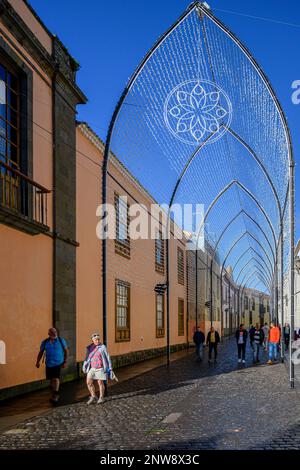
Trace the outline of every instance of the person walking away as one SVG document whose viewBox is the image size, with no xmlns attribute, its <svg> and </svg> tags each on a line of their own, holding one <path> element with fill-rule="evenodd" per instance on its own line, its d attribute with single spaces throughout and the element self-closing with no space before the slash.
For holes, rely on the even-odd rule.
<svg viewBox="0 0 300 470">
<path fill-rule="evenodd" d="M 100 404 L 104 402 L 105 388 L 104 382 L 108 380 L 112 373 L 112 366 L 110 357 L 108 353 L 105 345 L 101 343 L 100 336 L 97 332 L 91 335 L 92 342 L 87 348 L 85 363 L 85 372 L 87 372 L 87 386 L 90 393 L 89 399 L 87 403 L 89 405 L 96 402 Z M 96 392 L 94 385 L 94 381 L 98 381 L 99 391 L 99 399 L 97 400 Z"/>
<path fill-rule="evenodd" d="M 279 327 L 275 325 L 276 324 L 272 322 L 270 325 L 269 338 L 269 357 L 268 364 L 273 364 L 274 359 L 276 362 L 277 358 L 278 346 L 280 342 L 280 331 Z"/>
<path fill-rule="evenodd" d="M 268 351 L 268 342 L 269 332 L 269 328 L 268 323 L 265 323 L 265 324 L 262 329 L 263 329 L 264 337 L 264 347 L 265 351 Z"/>
<path fill-rule="evenodd" d="M 248 334 L 244 326 L 244 324 L 241 324 L 239 329 L 237 330 L 236 331 L 236 335 L 235 335 L 237 343 L 238 351 L 238 363 L 242 363 L 245 364 L 246 345 L 247 339 Z"/>
<path fill-rule="evenodd" d="M 201 331 L 200 327 L 197 327 L 197 329 L 194 334 L 193 339 L 194 342 L 196 347 L 196 353 L 199 360 L 202 361 L 203 359 L 203 347 L 205 340 L 205 336 L 203 332 Z"/>
<path fill-rule="evenodd" d="M 40 362 L 43 356 L 45 357 L 46 367 L 46 379 L 50 380 L 51 392 L 51 396 L 50 401 L 53 405 L 57 405 L 59 401 L 59 393 L 61 369 L 65 368 L 67 361 L 68 355 L 68 351 L 67 344 L 64 338 L 58 337 L 58 332 L 56 328 L 53 327 L 48 330 L 48 338 L 42 341 L 40 346 L 40 350 L 37 357 L 36 366 L 38 369 L 40 366 Z"/>
<path fill-rule="evenodd" d="M 264 334 L 262 329 L 257 322 L 255 328 L 251 333 L 252 337 L 253 349 L 253 364 L 258 363 L 260 362 L 259 357 L 260 349 L 263 344 L 264 340 Z"/>
<path fill-rule="evenodd" d="M 284 341 L 286 349 L 287 352 L 289 348 L 290 334 L 290 327 L 288 323 L 285 323 L 285 325 L 283 331 L 284 337 Z"/>
<path fill-rule="evenodd" d="M 253 341 L 253 335 L 255 331 L 255 327 L 252 325 L 251 325 L 249 330 L 249 334 L 250 344 L 252 351 L 254 350 Z"/>
<path fill-rule="evenodd" d="M 208 362 L 211 363 L 212 355 L 212 351 L 214 351 L 214 362 L 217 363 L 217 353 L 218 345 L 220 342 L 220 337 L 218 331 L 215 330 L 214 327 L 211 327 L 210 331 L 208 332 L 207 339 L 207 343 L 209 347 L 209 358 Z"/>
</svg>

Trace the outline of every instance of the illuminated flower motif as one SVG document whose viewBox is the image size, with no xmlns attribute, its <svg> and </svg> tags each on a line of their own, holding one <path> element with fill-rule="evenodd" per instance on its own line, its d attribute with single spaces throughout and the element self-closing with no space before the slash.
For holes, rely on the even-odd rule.
<svg viewBox="0 0 300 470">
<path fill-rule="evenodd" d="M 189 143 L 197 144 L 209 136 L 215 135 L 218 139 L 226 130 L 226 127 L 231 118 L 231 105 L 226 95 L 217 87 L 209 82 L 202 81 L 211 90 L 205 90 L 204 86 L 198 81 L 189 81 L 178 86 L 168 97 L 165 107 L 165 120 L 168 127 L 171 131 L 177 137 Z M 221 103 L 226 103 L 228 110 L 223 107 Z M 188 90 L 188 85 L 191 90 L 191 83 L 193 87 L 191 91 Z M 216 138 L 211 138 L 211 141 L 216 140 Z"/>
</svg>

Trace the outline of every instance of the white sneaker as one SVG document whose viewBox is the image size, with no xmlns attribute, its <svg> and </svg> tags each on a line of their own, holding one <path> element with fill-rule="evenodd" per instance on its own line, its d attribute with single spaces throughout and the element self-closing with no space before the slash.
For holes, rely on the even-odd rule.
<svg viewBox="0 0 300 470">
<path fill-rule="evenodd" d="M 244 360 L 241 362 L 244 364 L 247 362 Z"/>
<path fill-rule="evenodd" d="M 97 404 L 101 404 L 104 403 L 104 398 L 100 397 L 97 402 Z"/>
<path fill-rule="evenodd" d="M 90 405 L 96 402 L 97 398 L 98 397 L 93 397 L 91 396 L 88 401 L 87 404 L 88 405 Z"/>
<path fill-rule="evenodd" d="M 238 363 L 241 363 L 241 359 L 238 359 Z"/>
</svg>

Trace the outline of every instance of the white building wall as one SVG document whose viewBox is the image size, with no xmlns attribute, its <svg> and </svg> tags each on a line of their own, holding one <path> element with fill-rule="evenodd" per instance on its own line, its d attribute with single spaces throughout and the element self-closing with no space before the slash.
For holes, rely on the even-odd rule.
<svg viewBox="0 0 300 470">
<path fill-rule="evenodd" d="M 300 329 L 300 271 L 298 272 L 295 268 L 295 311 L 294 324 L 297 331 Z M 284 280 L 284 321 L 290 324 L 290 295 L 289 276 L 286 276 Z M 295 258 L 300 257 L 300 240 L 299 240 L 296 247 L 295 254 Z M 280 315 L 281 302 L 279 298 L 279 317 Z"/>
</svg>

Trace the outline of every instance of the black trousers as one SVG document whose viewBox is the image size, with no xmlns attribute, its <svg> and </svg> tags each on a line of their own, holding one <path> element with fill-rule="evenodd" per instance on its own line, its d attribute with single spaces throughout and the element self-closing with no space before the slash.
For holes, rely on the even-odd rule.
<svg viewBox="0 0 300 470">
<path fill-rule="evenodd" d="M 214 351 L 214 358 L 216 361 L 217 357 L 217 343 L 209 343 L 209 360 L 211 360 L 212 356 L 212 351 Z"/>
<path fill-rule="evenodd" d="M 238 344 L 238 359 L 242 359 L 245 360 L 246 350 L 246 344 Z"/>
<path fill-rule="evenodd" d="M 289 347 L 290 335 L 284 335 L 284 338 L 286 349 L 290 348 Z"/>
</svg>

